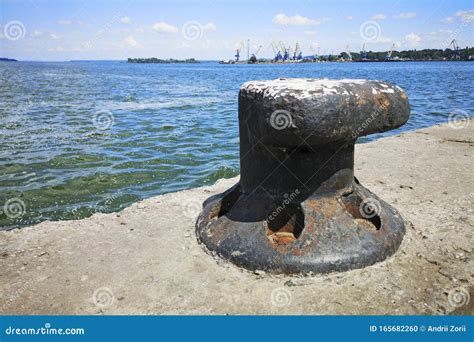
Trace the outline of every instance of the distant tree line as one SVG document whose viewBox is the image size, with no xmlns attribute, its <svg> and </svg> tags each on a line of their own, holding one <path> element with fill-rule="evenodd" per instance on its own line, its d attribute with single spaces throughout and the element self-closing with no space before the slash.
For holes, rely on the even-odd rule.
<svg viewBox="0 0 474 342">
<path fill-rule="evenodd" d="M 368 61 L 398 60 L 396 59 L 417 61 L 438 60 L 461 60 L 465 61 L 470 60 L 474 60 L 474 48 L 465 47 L 467 48 L 457 50 L 449 49 L 432 49 L 393 51 L 389 57 L 389 51 L 377 52 L 370 51 L 362 52 L 350 52 L 353 61 L 370 60 Z M 338 55 L 330 56 L 323 56 L 323 59 L 332 60 L 345 59 L 345 60 L 349 59 L 349 55 L 347 52 L 343 52 Z"/>
<path fill-rule="evenodd" d="M 199 63 L 199 61 L 198 61 L 193 58 L 185 59 L 186 60 L 170 59 L 160 59 L 156 58 L 152 57 L 154 58 L 128 58 L 127 62 L 130 63 L 159 63 L 163 64 L 176 63 Z"/>
</svg>

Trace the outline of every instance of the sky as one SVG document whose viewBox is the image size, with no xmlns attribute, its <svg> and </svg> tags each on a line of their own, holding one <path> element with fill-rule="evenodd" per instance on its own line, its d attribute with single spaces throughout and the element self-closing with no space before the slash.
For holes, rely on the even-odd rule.
<svg viewBox="0 0 474 342">
<path fill-rule="evenodd" d="M 258 57 L 273 57 L 272 42 L 293 48 L 298 43 L 304 55 L 338 53 L 344 51 L 359 51 L 363 49 L 375 51 L 388 51 L 394 46 L 396 50 L 407 49 L 446 48 L 454 38 L 461 47 L 474 45 L 474 0 L 416 1 L 361 0 L 357 1 L 339 0 L 324 1 L 302 0 L 287 1 L 243 0 L 235 1 L 205 0 L 201 1 L 185 0 L 166 1 L 136 0 L 0 0 L 0 56 L 22 60 L 62 61 L 69 60 L 110 60 L 125 59 L 129 57 L 192 58 L 203 60 L 233 59 L 236 48 L 241 48 L 246 58 L 248 39 L 251 54 L 259 49 Z"/>
</svg>

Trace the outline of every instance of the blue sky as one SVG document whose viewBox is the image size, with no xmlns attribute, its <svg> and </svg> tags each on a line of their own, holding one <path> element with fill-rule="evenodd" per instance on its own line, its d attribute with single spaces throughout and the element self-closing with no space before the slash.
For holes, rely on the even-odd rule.
<svg viewBox="0 0 474 342">
<path fill-rule="evenodd" d="M 454 37 L 461 47 L 474 46 L 474 4 L 473 0 L 433 1 L 389 1 L 385 0 L 333 1 L 270 1 L 248 0 L 230 1 L 208 0 L 199 1 L 185 0 L 171 1 L 119 0 L 115 1 L 97 0 L 0 0 L 0 56 L 28 60 L 115 59 L 124 59 L 128 57 L 142 57 L 216 59 L 232 59 L 235 48 L 250 39 L 250 50 L 254 51 L 261 45 L 260 58 L 273 56 L 271 42 L 281 42 L 286 46 L 294 46 L 298 42 L 305 56 L 318 52 L 322 54 L 336 53 L 347 50 L 360 51 L 364 44 L 367 50 L 380 51 L 389 49 L 394 44 L 399 49 L 445 48 Z"/>
</svg>

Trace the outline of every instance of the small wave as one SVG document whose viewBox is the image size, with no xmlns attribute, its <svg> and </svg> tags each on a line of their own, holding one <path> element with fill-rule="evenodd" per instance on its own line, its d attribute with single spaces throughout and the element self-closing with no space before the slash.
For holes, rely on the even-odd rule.
<svg viewBox="0 0 474 342">
<path fill-rule="evenodd" d="M 215 104 L 221 102 L 217 99 L 208 100 L 204 99 L 202 100 L 190 99 L 179 99 L 181 100 L 176 100 L 164 102 L 127 102 L 109 101 L 105 101 L 95 107 L 97 110 L 101 110 L 120 111 L 120 110 L 127 111 L 157 110 L 162 109 L 179 109 L 197 107 L 204 107 L 211 106 Z"/>
</svg>

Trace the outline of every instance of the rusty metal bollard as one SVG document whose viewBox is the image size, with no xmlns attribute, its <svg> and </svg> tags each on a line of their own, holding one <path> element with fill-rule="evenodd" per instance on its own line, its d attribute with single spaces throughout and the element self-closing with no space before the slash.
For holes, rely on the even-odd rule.
<svg viewBox="0 0 474 342">
<path fill-rule="evenodd" d="M 267 81 L 251 81 L 242 85 L 239 95 L 240 155 L 241 175 L 239 183 L 223 193 L 206 199 L 196 225 L 197 238 L 213 253 L 249 270 L 262 270 L 274 273 L 320 273 L 361 268 L 383 260 L 394 253 L 402 241 L 405 231 L 405 222 L 396 210 L 360 184 L 354 176 L 354 145 L 357 137 L 390 130 L 403 125 L 409 118 L 410 109 L 407 97 L 401 88 L 384 82 L 363 80 L 281 79 Z"/>
</svg>

